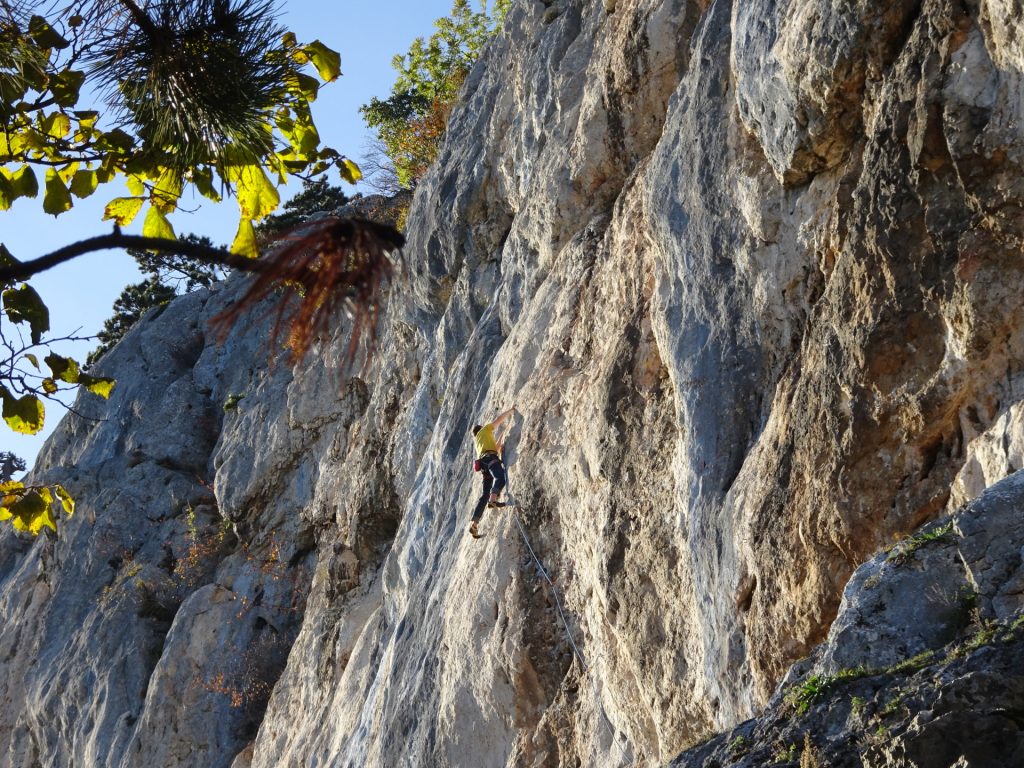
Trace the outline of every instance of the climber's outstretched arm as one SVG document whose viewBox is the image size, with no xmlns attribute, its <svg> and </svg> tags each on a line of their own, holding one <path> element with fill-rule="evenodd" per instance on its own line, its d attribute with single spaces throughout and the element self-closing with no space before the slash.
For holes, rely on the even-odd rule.
<svg viewBox="0 0 1024 768">
<path fill-rule="evenodd" d="M 506 423 L 500 435 L 496 440 L 498 447 L 499 454 L 503 454 L 504 442 L 515 420 L 511 420 Z M 492 422 L 492 426 L 498 426 L 516 411 L 514 406 L 501 414 Z"/>
<path fill-rule="evenodd" d="M 513 405 L 512 407 L 497 416 L 491 423 L 492 427 L 496 427 L 506 420 L 510 416 L 515 412 L 515 406 Z"/>
</svg>

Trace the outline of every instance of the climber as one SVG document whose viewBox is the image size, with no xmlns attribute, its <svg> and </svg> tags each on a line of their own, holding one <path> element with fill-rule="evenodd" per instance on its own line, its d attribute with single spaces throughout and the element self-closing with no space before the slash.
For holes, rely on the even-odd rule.
<svg viewBox="0 0 1024 768">
<path fill-rule="evenodd" d="M 514 406 L 499 415 L 491 422 L 484 426 L 477 424 L 472 428 L 477 455 L 473 470 L 481 472 L 483 481 L 482 493 L 474 510 L 469 532 L 475 539 L 480 537 L 477 526 L 485 507 L 502 507 L 507 505 L 497 499 L 506 484 L 506 474 L 502 459 L 504 442 L 512 423 L 507 423 L 499 439 L 495 437 L 495 429 L 515 412 Z"/>
</svg>

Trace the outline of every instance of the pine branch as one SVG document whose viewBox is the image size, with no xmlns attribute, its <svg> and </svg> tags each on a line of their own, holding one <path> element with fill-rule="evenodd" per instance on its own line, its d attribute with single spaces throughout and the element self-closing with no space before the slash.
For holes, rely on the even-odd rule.
<svg viewBox="0 0 1024 768">
<path fill-rule="evenodd" d="M 115 228 L 113 233 L 83 240 L 63 247 L 51 253 L 33 260 L 16 264 L 0 267 L 0 284 L 21 281 L 85 254 L 104 249 L 122 249 L 133 248 L 185 255 L 208 264 L 254 272 L 263 272 L 268 268 L 264 262 L 236 255 L 225 250 L 188 241 L 128 235 Z"/>
</svg>

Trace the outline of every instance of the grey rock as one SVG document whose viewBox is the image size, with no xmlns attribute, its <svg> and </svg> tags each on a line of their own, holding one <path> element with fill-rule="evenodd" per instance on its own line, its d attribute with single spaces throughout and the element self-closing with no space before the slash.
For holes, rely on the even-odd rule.
<svg viewBox="0 0 1024 768">
<path fill-rule="evenodd" d="M 833 632 L 838 640 L 789 679 L 885 660 L 871 638 L 908 652 L 938 647 L 949 625 L 937 616 L 963 585 L 979 595 L 967 620 L 1006 622 L 1019 609 L 1021 556 L 1012 522 L 990 523 L 982 492 L 1019 467 L 1024 344 L 1020 243 L 1024 237 L 1020 15 L 1010 0 L 966 4 L 649 0 L 522 2 L 469 75 L 437 163 L 417 187 L 407 218 L 406 272 L 380 316 L 375 354 L 352 376 L 342 374 L 349 327 L 342 319 L 296 367 L 272 348 L 273 308 L 258 308 L 220 342 L 207 322 L 244 291 L 244 279 L 184 299 L 144 321 L 103 363 L 122 380 L 109 404 L 83 398 L 45 449 L 36 478 L 63 481 L 81 501 L 58 539 L 24 542 L 0 533 L 0 640 L 4 661 L 0 739 L 11 763 L 129 765 L 138 757 L 168 766 L 183 765 L 663 765 L 707 733 L 732 728 L 770 707 L 780 679 Z M 922 686 L 886 761 L 912 760 L 942 717 L 928 693 L 979 702 L 981 734 L 1018 695 L 1009 658 L 980 647 L 937 668 L 949 685 Z M 514 404 L 519 408 L 507 453 L 515 512 L 487 512 L 480 542 L 464 536 L 479 481 L 470 473 L 470 426 Z M 949 536 L 922 546 L 898 568 L 875 553 L 973 499 Z M 559 588 L 563 624 L 516 523 Z M 884 710 L 897 674 L 855 694 Z M 871 615 L 874 629 L 835 620 L 852 575 L 844 616 Z M 884 577 L 873 591 L 856 568 L 864 562 Z M 929 593 L 930 568 L 949 574 L 939 595 Z M 1007 683 L 985 700 L 986 673 Z M 841 738 L 829 755 L 861 754 Z"/>
<path fill-rule="evenodd" d="M 757 717 L 681 754 L 671 763 L 674 768 L 710 768 L 714 766 L 758 766 L 770 763 L 885 768 L 908 765 L 930 768 L 1015 765 L 1024 759 L 1024 728 L 1018 715 L 1024 702 L 1024 677 L 1017 662 L 1024 647 L 1024 610 L 997 600 L 1020 577 L 1011 571 L 1024 534 L 1019 515 L 1024 503 L 1024 473 L 1019 472 L 988 489 L 979 499 L 947 520 L 930 524 L 859 568 L 848 583 L 841 608 L 825 642 L 806 659 L 792 666 L 766 710 Z M 934 600 L 937 595 L 956 595 L 946 603 Z M 973 576 L 985 572 L 984 584 Z"/>
</svg>

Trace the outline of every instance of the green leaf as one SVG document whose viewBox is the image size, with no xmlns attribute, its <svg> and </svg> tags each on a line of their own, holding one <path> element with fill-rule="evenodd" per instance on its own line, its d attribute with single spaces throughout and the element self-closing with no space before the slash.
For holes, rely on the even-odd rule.
<svg viewBox="0 0 1024 768">
<path fill-rule="evenodd" d="M 235 237 L 230 249 L 232 253 L 244 256 L 248 258 L 257 258 L 259 254 L 255 230 L 251 220 L 242 218 L 239 223 L 238 229 Z"/>
<path fill-rule="evenodd" d="M 65 185 L 69 185 L 79 167 L 79 162 L 72 162 L 58 169 L 58 174 Z"/>
<path fill-rule="evenodd" d="M 242 218 L 257 221 L 274 211 L 280 202 L 280 195 L 260 165 L 252 164 L 227 166 L 228 181 L 235 185 Z"/>
<path fill-rule="evenodd" d="M 16 398 L 8 392 L 6 388 L 0 387 L 0 397 L 2 397 L 2 415 L 4 420 L 13 431 L 23 434 L 36 434 L 42 429 L 44 418 L 44 407 L 37 396 L 29 394 Z"/>
<path fill-rule="evenodd" d="M 145 199 L 138 197 L 122 197 L 111 200 L 107 205 L 104 210 L 103 220 L 114 220 L 118 226 L 124 227 L 131 223 L 140 211 Z"/>
<path fill-rule="evenodd" d="M 47 170 L 45 185 L 45 194 L 43 204 L 44 212 L 56 216 L 70 209 L 73 205 L 70 194 L 63 180 L 55 169 L 51 168 Z"/>
<path fill-rule="evenodd" d="M 29 360 L 37 370 L 41 370 L 37 356 L 31 353 L 25 353 L 25 358 Z"/>
<path fill-rule="evenodd" d="M 61 112 L 55 112 L 44 119 L 42 125 L 43 132 L 48 136 L 54 139 L 61 139 L 67 136 L 71 130 L 71 122 L 69 117 L 65 114 Z"/>
<path fill-rule="evenodd" d="M 15 198 L 20 197 L 34 198 L 38 195 L 39 187 L 35 174 L 32 168 L 27 165 L 23 165 L 19 170 L 14 172 L 11 176 L 12 186 L 15 194 Z"/>
<path fill-rule="evenodd" d="M 4 173 L 0 172 L 0 211 L 4 211 L 9 210 L 15 197 L 13 186 L 11 182 Z"/>
<path fill-rule="evenodd" d="M 27 323 L 30 327 L 32 343 L 36 344 L 40 343 L 42 334 L 49 330 L 49 310 L 37 292 L 30 285 L 24 284 L 17 288 L 9 288 L 3 292 L 3 300 L 4 308 L 10 320 L 15 323 Z"/>
<path fill-rule="evenodd" d="M 82 373 L 79 377 L 79 384 L 92 393 L 100 396 L 108 400 L 116 383 L 115 379 L 102 377 L 93 377 Z"/>
<path fill-rule="evenodd" d="M 134 140 L 131 135 L 120 129 L 116 129 L 102 134 L 97 141 L 96 148 L 102 151 L 117 151 L 126 152 L 132 148 L 134 144 Z"/>
<path fill-rule="evenodd" d="M 85 169 L 76 171 L 72 179 L 70 186 L 70 190 L 72 194 L 81 199 L 89 196 L 97 189 L 98 183 L 96 172 L 92 170 Z"/>
<path fill-rule="evenodd" d="M 317 70 L 321 78 L 326 82 L 330 82 L 336 79 L 341 75 L 340 66 L 340 54 L 317 40 L 300 48 L 309 58 Z"/>
<path fill-rule="evenodd" d="M 295 82 L 289 82 L 289 90 L 301 96 L 310 102 L 315 101 L 318 95 L 320 83 L 316 78 L 305 74 L 296 72 L 295 75 Z"/>
<path fill-rule="evenodd" d="M 209 167 L 205 167 L 194 170 L 192 176 L 192 180 L 196 187 L 203 196 L 215 202 L 221 202 L 221 196 L 215 189 L 213 185 L 213 171 Z"/>
<path fill-rule="evenodd" d="M 54 486 L 54 490 L 65 512 L 69 517 L 73 516 L 75 508 L 75 502 L 73 498 L 65 488 L 61 485 L 58 484 Z"/>
<path fill-rule="evenodd" d="M 164 168 L 153 189 L 151 196 L 151 203 L 163 213 L 168 214 L 174 211 L 182 191 L 182 177 L 179 171 Z"/>
<path fill-rule="evenodd" d="M 81 87 L 86 79 L 86 73 L 72 70 L 63 70 L 51 83 L 51 91 L 58 105 L 65 108 L 71 108 L 77 103 Z"/>
<path fill-rule="evenodd" d="M 176 236 L 170 223 L 162 211 L 156 205 L 151 205 L 144 221 L 142 233 L 143 237 L 158 238 L 174 240 Z"/>
<path fill-rule="evenodd" d="M 71 44 L 64 38 L 41 16 L 32 16 L 29 22 L 28 31 L 33 40 L 40 48 L 47 49 L 65 49 Z"/>
<path fill-rule="evenodd" d="M 74 384 L 78 383 L 81 375 L 79 364 L 74 359 L 61 356 L 54 353 L 50 353 L 43 359 L 51 370 L 55 379 L 69 383 Z"/>
<path fill-rule="evenodd" d="M 347 158 L 342 158 L 338 165 L 338 167 L 341 177 L 350 183 L 355 184 L 362 178 L 362 173 L 358 166 L 352 161 Z"/>
<path fill-rule="evenodd" d="M 52 378 L 47 377 L 42 380 L 41 385 L 45 393 L 49 395 L 56 393 L 58 390 L 58 386 Z"/>
</svg>

